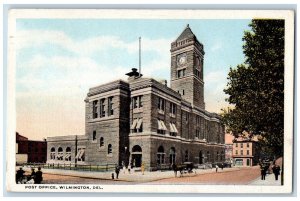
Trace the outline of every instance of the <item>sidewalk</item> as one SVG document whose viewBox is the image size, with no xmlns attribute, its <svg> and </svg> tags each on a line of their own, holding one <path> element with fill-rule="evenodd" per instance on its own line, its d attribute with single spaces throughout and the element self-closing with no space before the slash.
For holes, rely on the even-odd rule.
<svg viewBox="0 0 300 201">
<path fill-rule="evenodd" d="M 172 178 L 176 177 L 175 176 L 173 171 L 163 171 L 147 172 L 149 171 L 144 172 L 144 176 L 141 172 L 132 172 L 129 174 L 127 170 L 126 170 L 125 174 L 122 169 L 119 175 L 119 179 L 115 179 L 115 181 L 139 182 L 143 183 L 144 182 L 148 182 L 155 181 L 163 179 Z M 48 174 L 71 176 L 85 178 L 89 178 L 107 180 L 112 180 L 111 174 L 115 172 L 99 172 L 77 171 L 72 170 L 52 169 L 42 169 L 42 172 Z M 214 168 L 212 169 L 196 169 L 196 173 L 189 173 L 183 174 L 183 177 L 191 177 L 202 174 L 206 174 L 215 173 L 215 169 Z M 219 169 L 219 172 L 237 171 L 241 168 L 225 168 L 222 170 Z M 23 167 L 23 169 L 27 172 L 31 172 L 31 171 L 30 167 Z M 180 174 L 178 171 L 177 176 L 178 178 Z"/>
<path fill-rule="evenodd" d="M 249 185 L 254 185 L 269 186 L 280 186 L 281 184 L 281 175 L 278 176 L 278 180 L 276 182 L 274 174 L 267 174 L 265 180 L 261 180 L 261 177 L 259 177 L 253 181 L 248 184 Z"/>
</svg>

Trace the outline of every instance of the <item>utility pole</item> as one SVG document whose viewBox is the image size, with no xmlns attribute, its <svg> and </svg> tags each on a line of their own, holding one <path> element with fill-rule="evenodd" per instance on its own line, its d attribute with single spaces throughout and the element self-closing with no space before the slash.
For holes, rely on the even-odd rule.
<svg viewBox="0 0 300 201">
<path fill-rule="evenodd" d="M 78 143 L 77 134 L 75 137 L 75 167 L 77 167 L 77 147 Z"/>
</svg>

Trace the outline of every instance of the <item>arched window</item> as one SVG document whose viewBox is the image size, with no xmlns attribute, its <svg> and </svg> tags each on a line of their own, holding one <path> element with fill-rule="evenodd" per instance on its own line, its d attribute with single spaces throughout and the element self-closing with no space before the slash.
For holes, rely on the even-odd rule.
<svg viewBox="0 0 300 201">
<path fill-rule="evenodd" d="M 136 145 L 132 148 L 132 152 L 140 152 L 141 153 L 142 152 L 142 148 L 138 145 Z"/>
<path fill-rule="evenodd" d="M 57 159 L 59 160 L 63 160 L 63 151 L 62 147 L 60 147 L 58 148 L 58 152 Z"/>
<path fill-rule="evenodd" d="M 71 148 L 69 147 L 67 147 L 66 150 L 65 160 L 67 161 L 71 161 Z"/>
<path fill-rule="evenodd" d="M 112 145 L 110 143 L 108 146 L 108 154 L 112 154 Z"/>
<path fill-rule="evenodd" d="M 157 155 L 157 164 L 160 165 L 165 163 L 165 155 L 163 146 L 161 146 L 158 148 Z"/>
<path fill-rule="evenodd" d="M 187 149 L 185 152 L 185 156 L 184 161 L 187 162 L 188 162 L 189 158 L 189 153 Z"/>
<path fill-rule="evenodd" d="M 103 147 L 104 145 L 104 138 L 102 136 L 100 139 L 100 147 Z"/>
<path fill-rule="evenodd" d="M 174 147 L 171 147 L 170 151 L 169 154 L 170 152 L 169 158 L 170 156 L 170 164 L 175 164 L 176 162 L 175 157 L 176 159 L 176 151 Z"/>
<path fill-rule="evenodd" d="M 93 131 L 93 141 L 97 140 L 96 139 L 96 131 Z"/>
<path fill-rule="evenodd" d="M 55 160 L 55 149 L 53 146 L 50 151 L 50 158 L 51 160 Z"/>
</svg>

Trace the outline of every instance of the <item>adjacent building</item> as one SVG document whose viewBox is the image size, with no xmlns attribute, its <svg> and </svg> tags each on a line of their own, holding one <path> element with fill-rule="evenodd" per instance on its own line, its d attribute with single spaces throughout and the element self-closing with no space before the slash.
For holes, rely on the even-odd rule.
<svg viewBox="0 0 300 201">
<path fill-rule="evenodd" d="M 257 165 L 259 162 L 259 152 L 258 150 L 259 148 L 257 139 L 253 138 L 246 138 L 241 137 L 234 139 L 232 147 L 232 155 L 234 163 L 234 166 L 237 166 L 244 167 Z"/>
<path fill-rule="evenodd" d="M 147 170 L 156 170 L 165 165 L 178 164 L 185 162 L 192 162 L 196 164 L 222 162 L 225 160 L 224 127 L 221 123 L 219 115 L 205 111 L 203 72 L 204 48 L 188 25 L 175 41 L 171 45 L 171 82 L 169 88 L 166 81 L 160 81 L 150 78 L 145 78 L 134 68 L 128 74 L 128 81 L 118 80 L 89 89 L 85 102 L 85 135 L 64 136 L 47 138 L 48 143 L 47 158 L 47 163 L 66 163 L 89 164 L 95 165 L 100 164 L 113 164 L 126 165 L 130 164 L 135 167 L 140 167 L 143 163 Z"/>
<path fill-rule="evenodd" d="M 28 138 L 21 135 L 17 132 L 16 135 L 16 163 L 18 164 L 31 163 L 46 163 L 47 157 L 47 142 L 45 141 L 38 141 L 28 140 Z"/>
</svg>

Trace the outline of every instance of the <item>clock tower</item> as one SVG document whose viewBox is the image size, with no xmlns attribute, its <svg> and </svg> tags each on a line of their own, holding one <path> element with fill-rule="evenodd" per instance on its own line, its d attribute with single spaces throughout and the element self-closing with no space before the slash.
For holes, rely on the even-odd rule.
<svg viewBox="0 0 300 201">
<path fill-rule="evenodd" d="M 205 110 L 204 95 L 203 68 L 203 64 L 204 54 L 203 46 L 197 39 L 188 25 L 184 30 L 174 42 L 172 42 L 171 47 L 171 88 L 181 94 L 182 98 L 191 103 L 193 107 L 197 107 Z"/>
</svg>

